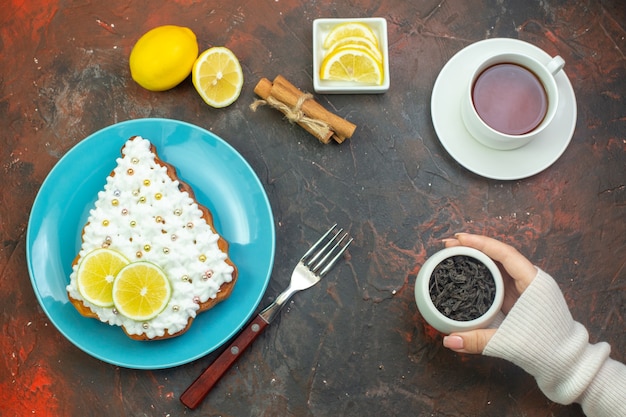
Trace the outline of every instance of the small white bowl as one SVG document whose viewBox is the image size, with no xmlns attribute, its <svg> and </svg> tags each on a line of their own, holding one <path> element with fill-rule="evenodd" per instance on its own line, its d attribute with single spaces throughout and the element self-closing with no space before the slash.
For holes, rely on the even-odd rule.
<svg viewBox="0 0 626 417">
<path fill-rule="evenodd" d="M 313 77 L 314 89 L 316 93 L 337 94 L 364 94 L 383 93 L 388 90 L 390 84 L 387 27 L 386 18 L 322 18 L 313 20 Z M 363 23 L 369 26 L 377 36 L 383 57 L 383 64 L 384 76 L 382 85 L 367 85 L 346 81 L 335 81 L 321 80 L 319 76 L 321 64 L 324 58 L 325 54 L 323 47 L 324 40 L 332 28 L 337 25 L 349 22 L 358 22 Z"/>
<path fill-rule="evenodd" d="M 418 309 L 426 321 L 437 330 L 445 334 L 484 328 L 490 324 L 501 309 L 504 298 L 504 287 L 501 273 L 493 260 L 483 253 L 475 249 L 462 246 L 457 246 L 444 249 L 431 256 L 423 265 L 417 275 L 415 286 L 415 296 Z M 481 316 L 471 321 L 459 321 L 451 319 L 439 311 L 430 298 L 429 287 L 430 278 L 436 266 L 446 259 L 455 256 L 467 256 L 475 259 L 487 266 L 495 282 L 495 298 L 490 308 Z"/>
</svg>

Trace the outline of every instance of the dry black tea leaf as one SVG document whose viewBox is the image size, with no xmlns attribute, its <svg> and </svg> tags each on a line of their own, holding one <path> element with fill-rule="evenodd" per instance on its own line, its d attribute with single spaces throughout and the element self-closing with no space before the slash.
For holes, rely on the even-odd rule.
<svg viewBox="0 0 626 417">
<path fill-rule="evenodd" d="M 492 305 L 495 298 L 495 282 L 489 269 L 481 262 L 474 258 L 462 255 L 458 255 L 443 260 L 434 269 L 429 282 L 429 291 L 432 302 L 441 313 L 453 320 L 460 321 L 470 321 L 482 316 Z"/>
</svg>

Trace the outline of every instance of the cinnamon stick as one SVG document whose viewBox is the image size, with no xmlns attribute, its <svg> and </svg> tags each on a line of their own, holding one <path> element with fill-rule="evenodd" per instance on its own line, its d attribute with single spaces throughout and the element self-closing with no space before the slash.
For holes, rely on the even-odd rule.
<svg viewBox="0 0 626 417">
<path fill-rule="evenodd" d="M 311 118 L 324 121 L 330 125 L 335 134 L 332 138 L 341 143 L 346 139 L 351 137 L 357 126 L 329 111 L 317 102 L 313 100 L 306 100 L 302 106 L 302 111 Z M 282 76 L 278 75 L 274 80 L 271 92 L 272 96 L 291 106 L 295 105 L 299 97 L 304 93 L 292 84 Z"/>
<path fill-rule="evenodd" d="M 325 144 L 329 143 L 334 134 L 332 130 L 328 129 L 325 131 L 318 129 L 316 129 L 310 125 L 302 121 L 296 121 L 296 123 L 323 143 Z M 271 100 L 272 82 L 266 78 L 262 78 L 257 84 L 254 89 L 255 94 L 256 94 L 264 100 Z"/>
<path fill-rule="evenodd" d="M 279 75 L 272 82 L 265 78 L 261 79 L 253 91 L 265 101 L 261 103 L 257 100 L 251 107 L 255 110 L 258 105 L 263 104 L 268 104 L 282 112 L 291 121 L 296 123 L 324 143 L 328 143 L 331 138 L 341 144 L 346 138 L 350 138 L 356 129 L 355 125 L 327 110 L 313 99 L 311 95 L 303 92 L 288 81 L 283 76 Z"/>
</svg>

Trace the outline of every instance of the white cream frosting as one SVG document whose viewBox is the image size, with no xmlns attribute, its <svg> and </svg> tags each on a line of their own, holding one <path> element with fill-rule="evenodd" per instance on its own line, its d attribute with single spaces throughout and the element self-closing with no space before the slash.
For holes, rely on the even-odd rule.
<svg viewBox="0 0 626 417">
<path fill-rule="evenodd" d="M 195 317 L 200 303 L 216 297 L 222 284 L 232 281 L 234 268 L 225 261 L 227 255 L 218 248 L 218 235 L 203 217 L 198 205 L 187 193 L 179 190 L 179 182 L 167 176 L 167 169 L 156 162 L 148 140 L 137 136 L 128 140 L 122 150 L 122 158 L 118 158 L 113 174 L 108 177 L 103 191 L 99 192 L 95 207 L 91 210 L 83 235 L 83 241 L 79 254 L 81 258 L 94 249 L 104 247 L 118 251 L 131 261 L 149 261 L 159 266 L 167 275 L 172 287 L 172 296 L 166 308 L 157 317 L 145 322 L 134 321 L 121 315 L 113 308 L 98 307 L 84 300 L 78 291 L 76 279 L 77 264 L 73 268 L 67 290 L 72 298 L 80 300 L 96 314 L 100 320 L 111 325 L 123 326 L 130 335 L 145 335 L 150 339 L 164 335 L 166 330 L 173 335 L 186 327 L 189 319 Z"/>
</svg>

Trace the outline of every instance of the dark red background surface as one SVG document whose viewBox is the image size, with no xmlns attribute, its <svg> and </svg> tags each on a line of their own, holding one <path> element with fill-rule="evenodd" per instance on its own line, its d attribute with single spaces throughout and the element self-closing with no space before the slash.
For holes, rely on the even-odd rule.
<svg viewBox="0 0 626 417">
<path fill-rule="evenodd" d="M 554 405 L 537 389 L 533 378 L 509 363 L 491 358 L 455 354 L 441 347 L 441 336 L 425 325 L 412 298 L 414 277 L 427 256 L 442 247 L 439 240 L 461 230 L 488 234 L 511 243 L 558 280 L 575 318 L 588 326 L 592 340 L 612 343 L 614 359 L 625 361 L 626 143 L 626 8 L 622 1 L 448 1 L 360 0 L 344 2 L 293 0 L 251 1 L 7 1 L 0 10 L 0 349 L 0 407 L 2 415 L 233 416 L 425 415 L 432 416 L 582 416 L 579 406 Z M 39 187 L 54 164 L 75 144 L 96 130 L 117 122 L 141 117 L 163 117 L 183 120 L 209 129 L 233 145 L 250 162 L 268 193 L 276 222 L 277 250 L 273 278 L 261 304 L 266 306 L 286 285 L 292 267 L 308 244 L 331 223 L 340 222 L 356 238 L 347 260 L 316 287 L 295 297 L 280 319 L 262 335 L 196 412 L 185 409 L 177 398 L 211 360 L 212 356 L 173 369 L 154 371 L 127 370 L 103 363 L 78 350 L 55 329 L 37 303 L 26 268 L 25 239 L 29 213 Z M 578 101 L 578 121 L 571 145 L 555 164 L 537 176 L 517 181 L 489 180 L 470 173 L 455 162 L 440 145 L 430 118 L 430 95 L 438 72 L 453 54 L 473 42 L 496 36 L 525 40 L 563 58 Z M 253 88 L 259 78 L 282 74 L 303 90 L 312 91 L 312 20 L 319 17 L 372 17 L 387 18 L 391 68 L 391 88 L 385 95 L 316 95 L 321 104 L 358 125 L 356 136 L 341 145 L 322 146 L 297 126 L 290 126 L 278 112 L 264 108 L 252 113 Z M 201 51 L 216 44 L 230 47 L 240 59 L 246 81 L 239 101 L 224 110 L 206 107 L 188 80 L 171 91 L 156 94 L 142 89 L 130 79 L 127 61 L 133 43 L 146 31 L 162 23 L 189 26 L 197 34 Z"/>
</svg>

